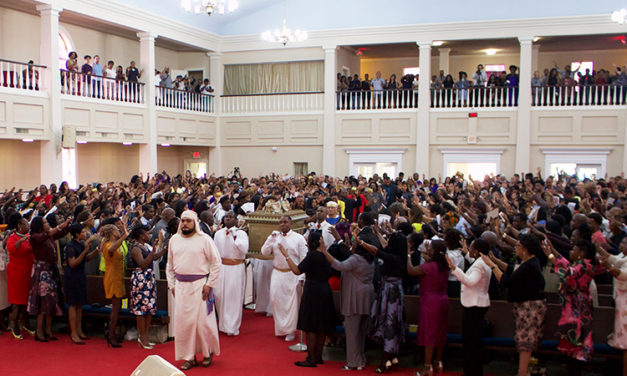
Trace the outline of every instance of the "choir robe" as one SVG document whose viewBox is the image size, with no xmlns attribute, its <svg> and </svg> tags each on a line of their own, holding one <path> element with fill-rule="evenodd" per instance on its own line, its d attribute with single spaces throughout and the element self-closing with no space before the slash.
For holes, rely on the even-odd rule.
<svg viewBox="0 0 627 376">
<path fill-rule="evenodd" d="M 219 331 L 238 336 L 242 318 L 242 312 L 245 294 L 246 280 L 246 267 L 244 262 L 249 246 L 249 242 L 247 233 L 234 227 L 228 230 L 224 228 L 216 232 L 214 236 L 214 241 L 222 259 L 242 260 L 242 263 L 237 265 L 226 265 L 224 261 L 221 266 L 220 277 L 216 288 L 214 292 L 219 321 Z"/>
<path fill-rule="evenodd" d="M 169 241 L 168 260 L 166 270 L 168 285 L 174 292 L 176 301 L 173 320 L 175 321 L 175 360 L 192 360 L 198 352 L 202 352 L 203 357 L 208 357 L 212 354 L 219 355 L 220 351 L 215 309 L 208 315 L 207 302 L 202 299 L 202 289 L 206 285 L 215 289 L 220 276 L 221 266 L 221 260 L 219 252 L 210 236 L 197 232 L 192 237 L 186 238 L 179 234 L 175 234 Z M 209 278 L 202 278 L 192 282 L 182 282 L 175 279 L 177 275 L 205 275 L 209 274 Z"/>
<path fill-rule="evenodd" d="M 292 261 L 298 265 L 306 256 L 308 251 L 306 242 L 303 236 L 290 230 L 287 234 L 270 235 L 262 247 L 261 252 L 265 255 L 274 254 L 273 264 L 274 268 L 271 278 L 270 297 L 275 325 L 275 336 L 282 336 L 295 333 L 298 319 L 299 302 L 300 296 L 299 277 L 293 274 L 290 269 L 286 259 L 279 250 L 278 245 L 282 244 Z"/>
</svg>

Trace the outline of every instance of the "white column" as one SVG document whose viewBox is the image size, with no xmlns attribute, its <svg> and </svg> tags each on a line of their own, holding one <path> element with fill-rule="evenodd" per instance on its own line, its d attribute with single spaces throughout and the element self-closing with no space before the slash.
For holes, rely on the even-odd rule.
<svg viewBox="0 0 627 376">
<path fill-rule="evenodd" d="M 155 60 L 155 38 L 159 35 L 149 32 L 141 32 L 136 34 L 140 39 L 140 69 L 143 69 L 142 80 L 145 84 L 145 101 L 148 111 L 148 115 L 146 121 L 147 129 L 145 129 L 148 139 L 147 143 L 140 144 L 139 151 L 139 170 L 145 175 L 149 174 L 153 176 L 158 172 L 157 141 L 157 121 L 155 97 L 156 97 Z"/>
<path fill-rule="evenodd" d="M 338 46 L 329 46 L 324 48 L 325 52 L 324 87 L 324 109 L 323 132 L 322 174 L 331 176 L 335 176 L 335 131 L 336 93 L 337 67 L 336 67 Z"/>
<path fill-rule="evenodd" d="M 519 82 L 518 112 L 516 150 L 516 162 L 515 173 L 530 172 L 530 149 L 531 107 L 531 89 L 532 67 L 532 45 L 533 37 L 519 37 L 520 45 Z"/>
<path fill-rule="evenodd" d="M 60 69 L 59 58 L 59 14 L 64 8 L 54 5 L 39 5 L 36 9 L 40 12 L 41 28 L 40 64 L 47 66 L 44 78 L 46 90 L 50 98 L 50 106 L 49 141 L 40 141 L 40 161 L 41 171 L 40 175 L 41 183 L 48 185 L 52 183 L 61 184 L 63 176 L 63 169 L 61 152 L 63 123 L 62 122 Z"/>
<path fill-rule="evenodd" d="M 215 172 L 216 176 L 222 176 L 221 157 L 221 131 L 220 112 L 221 110 L 220 97 L 223 93 L 223 88 L 224 66 L 221 60 L 221 54 L 211 52 L 206 54 L 210 57 L 210 84 L 214 90 L 213 105 L 216 117 L 215 126 L 215 147 L 210 148 L 209 159 L 209 165 L 208 176 Z"/>
<path fill-rule="evenodd" d="M 439 54 L 439 69 L 444 71 L 445 75 L 450 74 L 449 56 L 451 49 L 449 48 L 438 48 Z"/>
<path fill-rule="evenodd" d="M 431 97 L 430 90 L 431 68 L 431 45 L 432 41 L 416 42 L 419 46 L 419 66 L 420 70 L 419 79 L 419 95 L 417 119 L 416 152 L 416 164 L 415 171 L 420 174 L 424 174 L 429 178 L 429 166 L 430 142 L 429 129 Z"/>
<path fill-rule="evenodd" d="M 538 68 L 539 52 L 541 44 L 533 44 L 532 47 L 532 71 L 531 69 L 532 78 L 534 72 L 539 70 Z M 543 73 L 544 72 L 539 72 L 541 77 Z"/>
</svg>

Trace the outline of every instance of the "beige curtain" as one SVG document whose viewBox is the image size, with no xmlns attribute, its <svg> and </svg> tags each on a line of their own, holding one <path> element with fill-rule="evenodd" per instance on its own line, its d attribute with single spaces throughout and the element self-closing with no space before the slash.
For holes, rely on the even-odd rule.
<svg viewBox="0 0 627 376">
<path fill-rule="evenodd" d="M 275 63 L 267 64 L 225 65 L 225 76 L 224 89 L 226 95 L 250 94 L 273 93 L 306 92 L 316 92 L 324 90 L 324 61 L 307 61 L 305 62 Z"/>
</svg>

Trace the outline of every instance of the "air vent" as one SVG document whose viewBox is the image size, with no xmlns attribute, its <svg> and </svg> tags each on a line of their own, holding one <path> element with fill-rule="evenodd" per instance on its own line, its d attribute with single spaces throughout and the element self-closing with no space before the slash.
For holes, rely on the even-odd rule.
<svg viewBox="0 0 627 376">
<path fill-rule="evenodd" d="M 18 134 L 29 134 L 29 129 L 23 128 L 15 128 L 15 133 Z"/>
</svg>

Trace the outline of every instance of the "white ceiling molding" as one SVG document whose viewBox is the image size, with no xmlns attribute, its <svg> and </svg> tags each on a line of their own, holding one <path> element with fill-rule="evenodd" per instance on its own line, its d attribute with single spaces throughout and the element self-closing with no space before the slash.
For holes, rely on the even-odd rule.
<svg viewBox="0 0 627 376">
<path fill-rule="evenodd" d="M 550 165 L 558 163 L 568 163 L 594 165 L 600 165 L 601 167 L 597 176 L 604 177 L 607 170 L 607 156 L 612 152 L 613 148 L 609 147 L 605 148 L 570 148 L 566 147 L 562 148 L 541 148 L 541 150 L 545 156 L 545 165 L 544 170 L 546 174 L 550 175 Z"/>
<path fill-rule="evenodd" d="M 357 170 L 356 163 L 395 163 L 397 166 L 397 171 L 402 171 L 402 158 L 407 148 L 345 148 L 345 152 L 349 155 L 349 174 L 357 177 Z"/>
<path fill-rule="evenodd" d="M 448 163 L 496 163 L 496 174 L 500 174 L 501 160 L 501 156 L 506 149 L 507 148 L 477 147 L 442 147 L 437 149 L 443 154 L 443 167 L 442 176 L 448 176 Z"/>
</svg>

